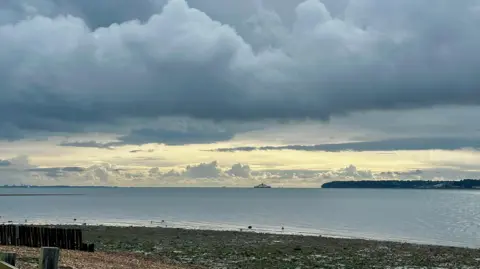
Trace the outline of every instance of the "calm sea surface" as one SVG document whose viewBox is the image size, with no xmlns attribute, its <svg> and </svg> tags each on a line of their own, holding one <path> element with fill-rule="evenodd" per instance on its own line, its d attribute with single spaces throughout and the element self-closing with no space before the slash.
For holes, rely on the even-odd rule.
<svg viewBox="0 0 480 269">
<path fill-rule="evenodd" d="M 457 246 L 480 247 L 480 191 L 428 190 L 296 189 L 172 188 L 130 189 L 0 189 L 0 194 L 23 193 L 76 193 L 85 195 L 79 196 L 40 196 L 14 197 L 0 196 L 0 222 L 33 223 L 74 223 L 73 218 L 77 219 L 76 223 L 99 224 L 160 226 L 211 229 L 225 229 L 238 230 L 251 225 L 255 231 L 278 232 L 291 233 L 316 234 L 320 235 L 389 240 Z"/>
</svg>

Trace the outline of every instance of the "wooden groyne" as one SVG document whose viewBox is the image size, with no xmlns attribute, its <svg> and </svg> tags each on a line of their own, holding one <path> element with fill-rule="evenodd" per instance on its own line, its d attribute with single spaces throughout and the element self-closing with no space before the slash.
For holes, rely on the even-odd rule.
<svg viewBox="0 0 480 269">
<path fill-rule="evenodd" d="M 56 228 L 40 226 L 20 225 L 0 225 L 0 245 L 24 246 L 31 247 L 55 247 L 63 249 L 77 250 L 94 252 L 94 244 L 87 244 L 83 243 L 83 234 L 81 229 L 63 228 Z"/>
</svg>

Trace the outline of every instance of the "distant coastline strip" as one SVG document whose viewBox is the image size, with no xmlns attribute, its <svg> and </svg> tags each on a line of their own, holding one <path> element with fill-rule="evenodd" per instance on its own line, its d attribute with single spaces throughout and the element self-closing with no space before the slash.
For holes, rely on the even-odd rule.
<svg viewBox="0 0 480 269">
<path fill-rule="evenodd" d="M 85 194 L 32 194 L 24 193 L 20 193 L 18 194 L 0 194 L 0 197 L 15 197 L 22 196 L 80 196 Z"/>
<path fill-rule="evenodd" d="M 464 179 L 457 181 L 445 181 L 423 180 L 370 180 L 360 181 L 334 181 L 323 184 L 321 188 L 358 188 L 381 189 L 480 189 L 480 180 L 476 179 Z"/>
</svg>

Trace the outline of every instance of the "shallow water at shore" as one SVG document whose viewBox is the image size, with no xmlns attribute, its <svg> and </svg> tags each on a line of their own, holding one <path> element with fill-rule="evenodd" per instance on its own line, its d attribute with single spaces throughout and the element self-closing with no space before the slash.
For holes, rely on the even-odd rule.
<svg viewBox="0 0 480 269">
<path fill-rule="evenodd" d="M 79 196 L 0 196 L 0 222 L 33 223 L 64 224 L 101 224 L 131 226 L 155 226 L 197 229 L 233 230 L 246 230 L 251 225 L 253 231 L 292 234 L 323 235 L 336 237 L 359 238 L 455 246 L 480 247 L 480 191 L 406 190 L 343 190 L 321 189 L 255 189 L 207 188 L 95 189 L 70 189 L 0 189 L 0 194 L 28 193 L 33 194 L 53 194 L 57 193 L 84 194 Z"/>
</svg>

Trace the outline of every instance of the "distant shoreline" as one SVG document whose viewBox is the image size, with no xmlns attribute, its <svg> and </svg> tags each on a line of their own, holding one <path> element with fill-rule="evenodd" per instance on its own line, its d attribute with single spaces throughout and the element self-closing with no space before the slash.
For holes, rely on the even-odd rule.
<svg viewBox="0 0 480 269">
<path fill-rule="evenodd" d="M 0 194 L 0 197 L 10 197 L 27 196 L 80 196 L 85 194 L 35 194 L 21 193 L 19 194 Z"/>
<path fill-rule="evenodd" d="M 123 187 L 113 186 L 83 186 L 55 185 L 47 185 L 43 186 L 37 185 L 17 185 L 19 186 L 13 185 L 2 185 L 4 186 L 0 186 L 0 189 L 33 189 L 52 188 L 121 188 Z M 124 187 L 127 188 L 131 188 L 129 187 Z"/>
<path fill-rule="evenodd" d="M 322 188 L 326 189 L 330 188 L 331 189 L 436 189 L 475 190 L 480 190 L 480 180 L 474 179 L 465 179 L 457 181 L 442 181 L 420 180 L 375 180 L 341 181 L 334 181 L 323 184 Z"/>
</svg>

